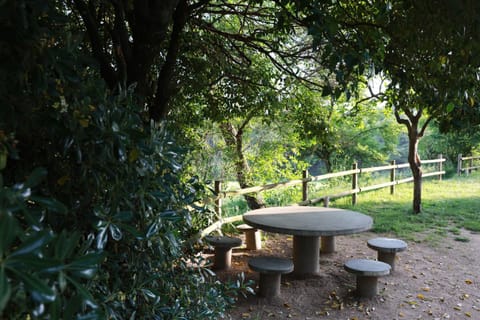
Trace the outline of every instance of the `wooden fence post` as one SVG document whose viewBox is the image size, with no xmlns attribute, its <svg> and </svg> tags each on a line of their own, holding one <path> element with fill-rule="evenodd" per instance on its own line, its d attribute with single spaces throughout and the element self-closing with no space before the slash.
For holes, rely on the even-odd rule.
<svg viewBox="0 0 480 320">
<path fill-rule="evenodd" d="M 439 160 L 440 160 L 439 164 L 438 169 L 439 167 L 439 172 L 441 172 L 443 169 L 443 162 L 441 160 L 443 160 L 443 156 L 441 153 L 439 156 Z M 442 173 L 439 174 L 439 176 L 438 180 L 441 181 L 442 181 Z"/>
<path fill-rule="evenodd" d="M 461 175 L 462 167 L 462 154 L 459 154 L 457 158 L 457 175 Z"/>
<path fill-rule="evenodd" d="M 307 179 L 309 175 L 307 170 L 303 170 L 302 175 L 303 182 L 302 183 L 302 201 L 307 201 L 308 199 L 308 181 L 305 179 Z"/>
<path fill-rule="evenodd" d="M 326 195 L 323 199 L 323 203 L 325 208 L 328 208 L 329 206 L 329 204 L 330 198 L 327 196 Z"/>
<path fill-rule="evenodd" d="M 390 176 L 390 180 L 392 183 L 396 181 L 396 170 L 395 165 L 396 167 L 396 161 L 394 160 L 392 160 L 391 163 L 392 166 L 395 166 L 391 169 Z M 395 188 L 396 188 L 395 184 L 392 184 L 390 187 L 390 192 L 392 196 L 395 192 Z"/>
<path fill-rule="evenodd" d="M 469 161 L 469 169 L 467 171 L 469 175 L 473 170 L 472 168 L 473 166 L 473 155 L 471 155 L 471 159 Z"/>
<path fill-rule="evenodd" d="M 221 181 L 217 181 L 217 179 L 214 183 L 214 191 L 216 199 L 215 200 L 215 211 L 219 219 L 220 218 L 222 217 L 222 208 L 221 210 L 222 203 L 222 199 L 220 198 L 220 194 L 222 183 Z"/>
<path fill-rule="evenodd" d="M 353 190 L 357 190 L 358 188 L 358 173 L 355 172 L 352 176 L 352 188 Z M 352 205 L 355 205 L 357 202 L 357 192 L 355 191 L 352 195 Z M 357 170 L 358 166 L 358 164 L 357 163 L 353 163 L 352 168 L 353 170 Z"/>
</svg>

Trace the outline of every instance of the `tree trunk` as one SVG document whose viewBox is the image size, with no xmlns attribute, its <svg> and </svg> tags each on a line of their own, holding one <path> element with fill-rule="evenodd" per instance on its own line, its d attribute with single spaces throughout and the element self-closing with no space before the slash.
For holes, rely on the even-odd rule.
<svg viewBox="0 0 480 320">
<path fill-rule="evenodd" d="M 408 160 L 410 168 L 412 173 L 414 186 L 413 195 L 413 212 L 416 214 L 420 213 L 422 209 L 421 205 L 422 187 L 422 176 L 421 161 L 418 152 L 418 145 L 420 140 L 423 136 L 426 129 L 433 117 L 428 117 L 421 127 L 419 122 L 423 112 L 423 108 L 419 108 L 415 113 L 407 107 L 403 108 L 395 109 L 394 112 L 397 122 L 406 126 L 408 130 L 409 145 Z M 404 112 L 407 117 L 407 119 L 400 117 L 400 109 Z"/>
<path fill-rule="evenodd" d="M 422 175 L 421 162 L 420 158 L 418 154 L 418 144 L 420 139 L 420 135 L 418 133 L 418 129 L 416 125 L 412 125 L 409 129 L 409 146 L 408 161 L 412 172 L 414 188 L 413 193 L 413 213 L 421 213 L 421 205 L 422 183 Z"/>
<path fill-rule="evenodd" d="M 247 161 L 243 152 L 243 129 L 236 130 L 232 124 L 228 122 L 220 125 L 224 138 L 226 142 L 227 146 L 234 148 L 236 160 L 235 159 L 236 171 L 237 179 L 241 188 L 247 188 L 253 186 L 250 180 L 250 169 Z M 249 208 L 252 210 L 266 207 L 265 204 L 260 196 L 248 195 L 243 195 L 247 203 Z"/>
</svg>

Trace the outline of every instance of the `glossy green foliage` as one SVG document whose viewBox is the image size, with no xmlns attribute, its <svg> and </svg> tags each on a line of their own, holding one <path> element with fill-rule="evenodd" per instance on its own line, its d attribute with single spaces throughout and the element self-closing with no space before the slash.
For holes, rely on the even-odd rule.
<svg viewBox="0 0 480 320">
<path fill-rule="evenodd" d="M 365 167 L 372 166 L 387 162 L 397 156 L 397 149 L 401 128 L 396 122 L 392 114 L 376 101 L 355 105 L 355 99 L 346 100 L 343 96 L 339 99 L 329 99 L 324 97 L 319 93 L 306 90 L 300 86 L 295 89 L 298 102 L 286 116 L 286 123 L 291 123 L 290 127 L 298 133 L 300 140 L 304 142 L 303 155 L 313 160 L 315 167 L 312 172 L 320 174 L 317 168 L 321 165 L 322 173 L 343 170 L 350 167 L 354 161 Z"/>
<path fill-rule="evenodd" d="M 55 233 L 43 220 L 47 213 L 55 215 L 60 219 L 67 213 L 67 207 L 52 198 L 37 195 L 34 190 L 46 175 L 45 169 L 35 169 L 25 182 L 9 186 L 0 185 L 0 317 L 11 319 L 23 319 L 28 316 L 41 319 L 48 317 L 54 319 L 75 319 L 78 314 L 96 318 L 102 317 L 92 293 L 88 291 L 87 282 L 95 277 L 104 258 L 102 252 L 92 251 L 93 234 L 83 238 L 79 232 L 68 232 Z"/>
<path fill-rule="evenodd" d="M 18 36 L 1 38 L 0 63 L 0 139 L 1 155 L 7 155 L 1 172 L 0 221 L 0 306 L 4 317 L 11 319 L 218 319 L 234 299 L 239 290 L 247 290 L 241 278 L 238 282 L 221 283 L 202 265 L 204 261 L 197 254 L 200 248 L 189 241 L 191 236 L 209 223 L 214 215 L 196 203 L 204 197 L 205 189 L 196 177 L 184 175 L 182 163 L 185 152 L 165 126 L 148 122 L 131 89 L 117 87 L 115 91 L 108 90 L 77 39 L 83 37 L 60 1 L 0 1 L 3 26 Z M 20 63 L 14 63 L 10 55 L 14 55 Z M 40 166 L 42 171 L 33 171 Z"/>
</svg>

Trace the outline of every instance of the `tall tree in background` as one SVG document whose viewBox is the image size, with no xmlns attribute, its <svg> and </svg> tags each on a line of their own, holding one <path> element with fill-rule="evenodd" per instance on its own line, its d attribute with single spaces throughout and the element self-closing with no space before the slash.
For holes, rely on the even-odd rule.
<svg viewBox="0 0 480 320">
<path fill-rule="evenodd" d="M 480 64 L 480 37 L 478 32 L 480 25 L 478 18 L 480 11 L 480 3 L 473 1 L 421 1 L 405 1 L 393 6 L 393 17 L 386 29 L 390 38 L 383 63 L 385 73 L 391 80 L 388 91 L 390 105 L 393 109 L 398 122 L 407 128 L 409 140 L 409 163 L 414 177 L 413 210 L 416 214 L 421 211 L 421 186 L 422 176 L 421 161 L 418 151 L 418 144 L 432 120 L 449 118 L 457 105 L 469 105 L 473 109 L 478 98 L 478 79 Z M 404 30 L 401 34 L 398 30 Z"/>
<path fill-rule="evenodd" d="M 328 97 L 323 97 L 317 92 L 298 87 L 297 97 L 295 106 L 286 117 L 298 133 L 305 146 L 304 153 L 320 160 L 326 172 L 342 169 L 354 162 L 359 162 L 361 166 L 368 166 L 386 162 L 396 156 L 399 136 L 401 128 L 387 109 L 376 101 L 371 101 L 367 104 L 360 99 L 353 99 L 346 101 L 344 97 L 337 99 L 332 99 Z M 361 105 L 355 105 L 360 101 Z"/>
<path fill-rule="evenodd" d="M 376 95 L 390 103 L 398 122 L 407 128 L 409 140 L 409 152 L 408 159 L 414 179 L 413 202 L 413 211 L 418 214 L 421 210 L 421 188 L 422 178 L 421 161 L 418 151 L 418 143 L 432 119 L 442 119 L 451 115 L 454 110 L 460 106 L 477 107 L 478 75 L 480 64 L 480 47 L 479 34 L 480 22 L 477 18 L 480 13 L 480 3 L 471 0 L 453 1 L 413 1 L 409 0 L 387 1 L 379 1 L 368 2 L 340 1 L 334 3 L 320 1 L 300 2 L 299 12 L 305 15 L 305 23 L 310 26 L 309 30 L 319 46 L 323 48 L 322 61 L 337 61 L 335 81 L 342 84 L 345 80 L 345 72 L 349 73 L 353 70 L 360 74 L 366 73 L 370 75 L 381 73 L 389 79 L 387 91 L 387 95 Z"/>
</svg>

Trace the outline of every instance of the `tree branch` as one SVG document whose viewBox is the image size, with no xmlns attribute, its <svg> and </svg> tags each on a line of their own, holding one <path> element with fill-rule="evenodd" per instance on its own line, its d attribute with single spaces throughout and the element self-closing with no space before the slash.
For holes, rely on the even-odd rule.
<svg viewBox="0 0 480 320">
<path fill-rule="evenodd" d="M 172 92 L 174 72 L 179 50 L 181 37 L 181 33 L 186 23 L 189 13 L 187 4 L 187 0 L 180 0 L 174 12 L 173 21 L 174 22 L 167 54 L 165 62 L 163 65 L 158 78 L 155 97 L 153 104 L 150 107 L 150 115 L 152 119 L 157 120 L 164 119 L 167 115 L 169 110 L 168 105 Z"/>
<path fill-rule="evenodd" d="M 399 124 L 403 124 L 403 125 L 407 126 L 409 133 L 411 129 L 411 122 L 409 120 L 401 118 L 399 113 L 398 108 L 394 107 L 394 114 L 396 119 Z"/>
<path fill-rule="evenodd" d="M 102 44 L 102 40 L 98 30 L 99 28 L 97 22 L 94 17 L 95 13 L 90 10 L 88 5 L 82 0 L 73 0 L 74 4 L 81 16 L 87 30 L 89 36 L 93 54 L 99 63 L 100 65 L 100 70 L 102 77 L 111 89 L 115 88 L 118 82 L 118 76 L 116 70 L 112 67 L 111 62 L 107 54 L 104 49 Z"/>
</svg>

